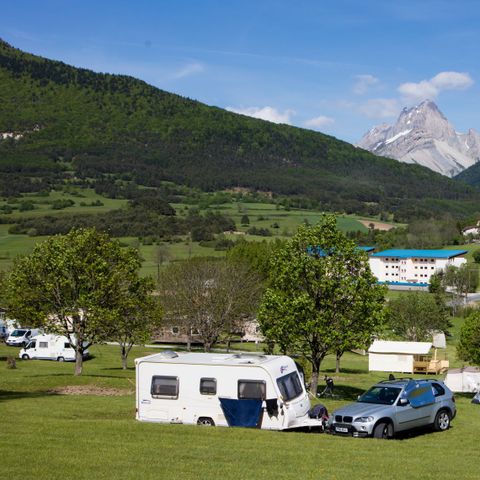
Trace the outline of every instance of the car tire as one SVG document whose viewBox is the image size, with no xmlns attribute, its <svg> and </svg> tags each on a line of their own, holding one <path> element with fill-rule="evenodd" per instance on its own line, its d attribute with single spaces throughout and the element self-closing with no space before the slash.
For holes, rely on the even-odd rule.
<svg viewBox="0 0 480 480">
<path fill-rule="evenodd" d="M 23 354 L 21 358 L 23 359 L 21 360 L 29 360 L 30 358 L 28 354 Z"/>
<path fill-rule="evenodd" d="M 208 417 L 200 417 L 197 422 L 197 425 L 208 426 L 215 426 L 215 424 L 212 418 Z"/>
<path fill-rule="evenodd" d="M 373 433 L 373 438 L 380 439 L 388 439 L 393 437 L 393 428 L 391 424 L 386 422 L 379 422 L 375 427 Z"/>
<path fill-rule="evenodd" d="M 61 356 L 57 358 L 57 361 L 60 362 L 64 362 L 65 360 L 66 359 L 62 356 Z"/>
<path fill-rule="evenodd" d="M 451 415 L 449 411 L 444 409 L 439 411 L 438 411 L 435 418 L 433 426 L 435 431 L 445 431 L 449 429 L 451 420 Z"/>
</svg>

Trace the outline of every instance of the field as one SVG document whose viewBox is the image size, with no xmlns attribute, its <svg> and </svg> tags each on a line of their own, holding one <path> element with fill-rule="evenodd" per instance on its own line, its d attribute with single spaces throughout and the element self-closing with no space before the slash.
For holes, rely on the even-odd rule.
<svg viewBox="0 0 480 480">
<path fill-rule="evenodd" d="M 86 363 L 83 377 L 73 377 L 73 365 L 64 363 L 18 360 L 16 370 L 6 369 L 6 361 L 0 361 L 0 385 L 2 477 L 10 480 L 35 478 L 39 480 L 78 479 L 214 479 L 358 479 L 451 478 L 478 479 L 478 432 L 480 428 L 480 406 L 472 405 L 468 396 L 457 396 L 458 414 L 450 430 L 444 433 L 423 432 L 390 441 L 344 438 L 321 434 L 272 432 L 255 430 L 138 423 L 135 419 L 133 356 L 140 356 L 152 350 L 138 347 L 133 352 L 128 371 L 121 370 L 118 346 L 96 346 L 91 348 L 94 358 Z M 342 374 L 333 374 L 334 358 L 327 358 L 322 369 L 335 377 L 339 399 L 323 401 L 329 410 L 346 403 L 385 375 L 367 372 L 367 357 L 347 353 L 342 363 Z M 97 395 L 66 395 L 58 393 L 58 389 L 79 385 L 95 387 Z M 0 360 L 17 353 L 15 348 L 0 346 Z M 112 389 L 125 394 L 112 396 L 100 395 Z M 450 358 L 454 360 L 453 343 L 449 349 Z"/>
<path fill-rule="evenodd" d="M 202 211 L 218 211 L 233 218 L 237 226 L 238 234 L 226 234 L 227 238 L 234 241 L 240 238 L 259 241 L 291 237 L 302 223 L 315 224 L 320 218 L 322 212 L 310 210 L 294 209 L 289 210 L 271 203 L 230 202 L 206 207 Z M 111 199 L 98 195 L 91 189 L 82 189 L 71 187 L 65 187 L 64 191 L 51 191 L 48 196 L 36 195 L 25 195 L 19 199 L 12 200 L 0 199 L 0 211 L 7 206 L 13 209 L 11 214 L 1 215 L 4 222 L 11 218 L 17 218 L 48 215 L 57 216 L 68 214 L 100 213 L 123 207 L 127 204 L 127 200 Z M 36 243 L 48 237 L 22 235 L 14 235 L 9 233 L 10 224 L 0 224 L 0 271 L 9 268 L 17 255 L 29 253 Z M 171 262 L 195 256 L 224 256 L 226 251 L 216 250 L 212 247 L 203 246 L 184 237 L 175 242 L 166 244 Z M 136 238 L 122 238 L 123 243 L 138 247 L 144 260 L 142 270 L 143 275 L 156 275 L 158 270 L 157 253 L 157 245 L 140 243 Z M 338 216 L 338 226 L 343 231 L 367 231 L 367 227 L 360 223 L 358 216 Z M 179 216 L 183 216 L 195 205 L 183 203 L 172 204 Z M 270 230 L 272 236 L 251 235 L 246 233 L 250 227 Z M 54 209 L 53 205 L 58 201 L 74 202 L 74 204 L 60 209 Z M 243 215 L 248 215 L 250 225 L 241 225 Z M 34 209 L 25 209 L 25 202 L 32 204 Z"/>
</svg>

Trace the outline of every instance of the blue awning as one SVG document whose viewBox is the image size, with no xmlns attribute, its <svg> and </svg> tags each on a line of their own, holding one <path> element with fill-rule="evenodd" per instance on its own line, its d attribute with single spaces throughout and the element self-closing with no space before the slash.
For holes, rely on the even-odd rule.
<svg viewBox="0 0 480 480">
<path fill-rule="evenodd" d="M 219 398 L 220 404 L 226 419 L 229 426 L 234 427 L 247 427 L 254 428 L 258 426 L 262 410 L 262 400 L 250 399 L 242 399 L 240 400 L 224 398 Z"/>
</svg>

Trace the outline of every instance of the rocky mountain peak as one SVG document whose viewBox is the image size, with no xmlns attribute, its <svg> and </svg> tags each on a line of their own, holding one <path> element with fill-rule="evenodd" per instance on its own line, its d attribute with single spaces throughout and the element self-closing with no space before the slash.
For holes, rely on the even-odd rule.
<svg viewBox="0 0 480 480">
<path fill-rule="evenodd" d="M 480 159 L 480 134 L 471 129 L 465 134 L 458 133 L 432 100 L 426 100 L 411 108 L 403 108 L 394 126 L 383 124 L 373 128 L 367 132 L 357 145 L 378 155 L 389 157 L 408 163 L 418 163 L 444 175 L 453 176 L 476 162 Z"/>
</svg>

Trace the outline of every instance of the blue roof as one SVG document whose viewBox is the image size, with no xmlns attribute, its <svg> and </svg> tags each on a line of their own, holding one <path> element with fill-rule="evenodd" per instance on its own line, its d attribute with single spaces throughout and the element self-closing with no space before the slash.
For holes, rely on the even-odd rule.
<svg viewBox="0 0 480 480">
<path fill-rule="evenodd" d="M 372 257 L 386 257 L 409 258 L 443 258 L 445 259 L 454 257 L 468 253 L 468 250 L 431 250 L 409 249 L 390 249 L 372 254 Z"/>
<path fill-rule="evenodd" d="M 325 250 L 324 250 L 320 247 L 315 247 L 309 246 L 311 247 L 307 247 L 307 252 L 310 256 L 311 255 L 315 254 L 322 257 L 326 255 Z M 372 251 L 376 248 L 375 247 L 365 246 L 356 246 L 355 249 L 367 252 L 367 253 Z M 333 253 L 333 249 L 332 251 L 331 249 L 330 254 Z"/>
<path fill-rule="evenodd" d="M 358 249 L 366 252 L 370 252 L 376 249 L 374 248 L 376 247 L 368 246 L 357 246 L 359 247 L 355 247 Z"/>
</svg>

